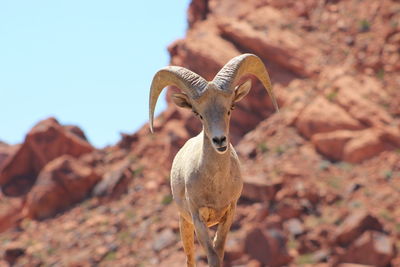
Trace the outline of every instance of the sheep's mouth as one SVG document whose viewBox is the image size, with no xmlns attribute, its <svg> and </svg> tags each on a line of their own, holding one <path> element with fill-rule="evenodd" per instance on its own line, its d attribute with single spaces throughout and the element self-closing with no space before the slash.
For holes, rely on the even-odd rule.
<svg viewBox="0 0 400 267">
<path fill-rule="evenodd" d="M 221 152 L 225 152 L 227 148 L 227 146 L 225 146 L 217 148 L 218 151 Z"/>
</svg>

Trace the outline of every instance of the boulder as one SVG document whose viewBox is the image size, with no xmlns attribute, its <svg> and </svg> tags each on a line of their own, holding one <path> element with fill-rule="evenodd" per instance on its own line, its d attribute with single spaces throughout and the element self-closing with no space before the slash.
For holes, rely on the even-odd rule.
<svg viewBox="0 0 400 267">
<path fill-rule="evenodd" d="M 337 103 L 348 112 L 351 116 L 367 126 L 376 126 L 387 125 L 391 123 L 393 119 L 384 109 L 368 99 L 367 96 L 362 96 L 363 90 L 359 87 L 367 87 L 367 85 L 361 83 L 353 78 L 349 78 L 348 76 L 344 76 L 336 81 L 333 85 L 337 91 L 336 90 L 335 101 Z"/>
<path fill-rule="evenodd" d="M 358 130 L 364 127 L 356 120 L 349 115 L 345 110 L 329 101 L 321 96 L 318 96 L 301 112 L 296 121 L 296 126 L 301 133 L 308 138 L 315 134 L 320 133 L 331 132 L 337 130 Z"/>
<path fill-rule="evenodd" d="M 347 142 L 356 136 L 356 132 L 348 130 L 339 130 L 331 132 L 323 133 L 319 133 L 312 136 L 311 140 L 314 145 L 319 152 L 331 159 L 336 160 L 342 160 L 343 156 L 344 149 Z"/>
<path fill-rule="evenodd" d="M 303 235 L 298 238 L 299 242 L 298 251 L 300 254 L 307 254 L 312 252 L 316 252 L 322 249 L 322 241 L 320 237 L 314 234 L 306 234 L 308 235 Z"/>
<path fill-rule="evenodd" d="M 380 129 L 371 128 L 360 131 L 340 130 L 326 133 L 319 133 L 312 136 L 312 142 L 319 152 L 331 159 L 336 160 L 341 160 L 353 163 L 358 163 L 375 156 L 384 151 L 395 147 L 388 141 L 386 142 L 383 137 L 383 133 Z M 395 140 L 393 136 L 388 134 L 388 139 L 391 138 Z"/>
<path fill-rule="evenodd" d="M 395 127 L 387 127 L 379 128 L 382 130 L 381 139 L 385 142 L 396 148 L 400 148 L 400 124 L 397 128 Z"/>
<path fill-rule="evenodd" d="M 130 167 L 132 163 L 130 158 L 123 160 L 117 162 L 110 167 L 108 171 L 105 172 L 101 181 L 96 184 L 93 190 L 93 195 L 99 197 L 104 196 L 108 196 L 112 198 L 116 197 L 127 191 L 130 178 L 132 178 L 132 171 Z"/>
<path fill-rule="evenodd" d="M 0 233 L 4 232 L 10 228 L 15 226 L 18 225 L 19 221 L 22 219 L 21 212 L 22 211 L 24 206 L 25 200 L 24 198 L 3 198 L 0 194 L 0 204 L 2 201 L 3 206 L 0 206 L 3 209 L 0 209 Z"/>
<path fill-rule="evenodd" d="M 65 210 L 87 197 L 96 183 L 100 180 L 100 176 L 90 167 L 83 164 L 73 157 L 68 155 L 64 155 L 48 163 L 44 169 L 39 174 L 35 187 L 29 192 L 23 213 L 28 217 L 34 219 L 45 219 Z"/>
<path fill-rule="evenodd" d="M 305 58 L 300 47 L 296 47 L 290 46 L 290 40 L 288 43 L 287 39 L 294 39 L 286 35 L 284 39 L 282 35 L 275 34 L 273 37 L 270 31 L 266 35 L 265 32 L 254 29 L 250 24 L 242 21 L 231 19 L 225 19 L 220 20 L 218 25 L 221 32 L 224 37 L 241 47 L 258 55 L 262 58 L 272 61 L 298 75 L 304 77 L 310 76 L 313 72 L 310 68 L 311 64 L 304 63 L 304 60 L 311 60 L 310 56 Z M 273 40 L 278 38 L 280 40 Z"/>
<path fill-rule="evenodd" d="M 88 140 L 85 134 L 82 129 L 75 125 L 64 125 L 63 128 L 67 131 L 75 135 L 85 141 L 89 141 Z"/>
<path fill-rule="evenodd" d="M 363 264 L 373 266 L 379 267 L 383 267 L 388 266 L 393 258 L 395 257 L 396 253 L 395 245 L 392 239 L 387 235 L 383 233 L 375 231 L 365 231 L 359 238 L 355 240 L 339 259 L 340 262 L 353 263 Z"/>
<path fill-rule="evenodd" d="M 196 23 L 195 30 L 191 30 L 187 32 L 187 37 L 183 40 L 178 40 L 171 44 L 168 48 L 171 58 L 171 64 L 185 67 L 199 74 L 208 80 L 212 80 L 221 67 L 232 58 L 240 54 L 233 44 L 219 35 L 219 31 L 217 27 L 216 21 L 211 19 L 212 20 L 203 21 Z"/>
<path fill-rule="evenodd" d="M 276 213 L 284 220 L 288 220 L 288 219 L 300 217 L 302 213 L 303 209 L 302 203 L 297 199 L 290 198 L 286 198 L 281 200 L 276 204 L 275 210 L 276 208 Z"/>
<path fill-rule="evenodd" d="M 19 257 L 23 256 L 25 253 L 25 249 L 20 245 L 22 244 L 17 245 L 12 243 L 8 245 L 7 245 L 4 251 L 4 255 L 3 256 L 4 260 L 11 266 L 15 266 L 14 265 L 17 261 Z"/>
<path fill-rule="evenodd" d="M 74 157 L 78 157 L 83 154 L 93 151 L 94 149 L 89 143 L 82 139 L 77 129 L 65 128 L 59 124 L 57 120 L 53 118 L 49 118 L 40 122 L 32 128 L 26 137 L 24 142 L 12 156 L 7 161 L 4 165 L 0 173 L 0 185 L 4 194 L 10 196 L 19 196 L 27 193 L 35 182 L 40 171 L 48 162 L 62 155 L 70 155 Z"/>
<path fill-rule="evenodd" d="M 265 179 L 261 177 L 257 176 L 245 176 L 244 179 L 243 188 L 242 192 L 241 197 L 252 201 L 266 202 L 270 201 L 274 198 L 276 194 L 282 187 L 282 183 L 270 183 Z"/>
<path fill-rule="evenodd" d="M 208 0 L 192 0 L 190 4 L 187 13 L 189 26 L 192 27 L 197 21 L 201 21 L 206 19 L 207 14 L 209 11 L 208 4 Z"/>
<path fill-rule="evenodd" d="M 382 231 L 383 227 L 377 218 L 370 214 L 365 211 L 358 211 L 353 213 L 346 217 L 344 221 L 337 230 L 335 237 L 336 243 L 342 246 L 346 246 L 350 244 L 354 240 L 360 236 L 364 231 L 369 230 Z"/>
<path fill-rule="evenodd" d="M 244 245 L 244 250 L 250 257 L 255 259 L 259 261 L 263 264 L 267 266 L 276 267 L 288 264 L 290 263 L 292 259 L 287 250 L 286 245 L 286 239 L 282 232 L 276 229 L 266 230 L 256 226 L 248 231 L 245 238 Z"/>
<path fill-rule="evenodd" d="M 381 133 L 379 130 L 371 129 L 360 131 L 355 134 L 354 138 L 351 139 L 346 145 L 343 152 L 343 160 L 349 162 L 354 163 L 358 163 L 373 157 L 386 150 L 389 149 L 389 145 L 384 142 L 381 138 Z"/>
<path fill-rule="evenodd" d="M 9 145 L 5 143 L 0 141 L 0 171 L 1 169 L 3 164 L 5 164 L 8 158 L 12 156 L 16 151 L 18 149 L 19 145 Z"/>
</svg>

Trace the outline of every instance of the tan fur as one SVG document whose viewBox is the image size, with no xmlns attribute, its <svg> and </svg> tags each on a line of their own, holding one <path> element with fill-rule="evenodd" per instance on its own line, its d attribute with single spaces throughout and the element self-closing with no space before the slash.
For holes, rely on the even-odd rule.
<svg viewBox="0 0 400 267">
<path fill-rule="evenodd" d="M 153 130 L 153 116 L 157 99 L 164 87 L 168 85 L 173 85 L 181 89 L 182 93 L 173 94 L 172 99 L 178 107 L 191 109 L 203 123 L 203 129 L 200 134 L 188 140 L 178 152 L 174 159 L 171 170 L 171 186 L 173 197 L 178 207 L 180 214 L 180 232 L 185 253 L 187 257 L 187 266 L 195 267 L 194 242 L 194 232 L 206 253 L 209 266 L 214 267 L 221 267 L 223 262 L 225 241 L 231 226 L 237 203 L 241 193 L 243 185 L 238 157 L 233 147 L 229 141 L 229 122 L 234 103 L 242 99 L 249 91 L 251 87 L 250 79 L 236 87 L 246 75 L 252 75 L 256 77 L 262 82 L 272 99 L 273 103 L 277 110 L 276 100 L 273 94 L 267 71 L 261 60 L 257 56 L 250 54 L 244 54 L 234 58 L 225 65 L 212 81 L 208 82 L 198 75 L 184 68 L 171 66 L 164 68 L 157 72 L 153 80 L 150 92 L 149 105 L 150 129 Z M 213 242 L 209 235 L 208 227 L 219 224 Z"/>
<path fill-rule="evenodd" d="M 228 113 L 235 99 L 235 95 L 229 95 L 210 88 L 207 97 L 213 101 L 191 101 L 190 105 L 203 117 L 203 131 L 197 136 L 189 140 L 177 154 L 173 162 L 171 172 L 171 186 L 174 199 L 177 204 L 181 214 L 181 226 L 184 219 L 184 228 L 181 233 L 188 266 L 194 266 L 192 262 L 194 250 L 194 243 L 187 240 L 192 238 L 189 232 L 195 230 L 198 240 L 207 253 L 208 261 L 210 266 L 222 266 L 225 241 L 232 222 L 237 200 L 240 196 L 242 188 L 242 181 L 238 158 L 232 145 L 228 143 L 228 147 L 226 153 L 219 153 L 210 140 L 215 129 L 228 135 L 230 117 Z M 217 233 L 212 243 L 207 227 L 218 224 Z M 249 82 L 245 87 L 250 87 Z M 211 118 L 219 118 L 214 120 Z"/>
<path fill-rule="evenodd" d="M 171 184 L 174 200 L 178 205 L 182 218 L 193 227 L 186 226 L 182 238 L 186 254 L 188 259 L 194 259 L 194 242 L 189 242 L 184 238 L 191 237 L 189 231 L 195 229 L 198 240 L 206 252 L 210 266 L 222 266 L 223 254 L 226 237 L 231 225 L 237 201 L 240 195 L 242 188 L 242 181 L 239 166 L 239 162 L 235 152 L 231 146 L 226 154 L 220 154 L 216 153 L 202 131 L 196 138 L 190 139 L 178 153 L 174 160 L 171 172 Z M 214 242 L 211 242 L 207 228 L 218 223 L 219 225 Z M 190 162 L 186 155 L 192 155 Z M 188 260 L 188 266 L 195 266 L 190 264 Z M 204 151 L 209 151 L 205 155 Z"/>
</svg>

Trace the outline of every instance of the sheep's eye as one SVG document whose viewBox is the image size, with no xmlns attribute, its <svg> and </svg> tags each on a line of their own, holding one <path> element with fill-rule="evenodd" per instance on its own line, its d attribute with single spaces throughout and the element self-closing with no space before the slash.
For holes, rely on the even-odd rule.
<svg viewBox="0 0 400 267">
<path fill-rule="evenodd" d="M 228 112 L 228 115 L 230 115 L 232 110 L 236 109 L 235 108 L 235 107 L 233 104 Z"/>
<path fill-rule="evenodd" d="M 193 112 L 196 116 L 200 117 L 201 120 L 204 118 L 196 111 L 194 109 Z"/>
</svg>

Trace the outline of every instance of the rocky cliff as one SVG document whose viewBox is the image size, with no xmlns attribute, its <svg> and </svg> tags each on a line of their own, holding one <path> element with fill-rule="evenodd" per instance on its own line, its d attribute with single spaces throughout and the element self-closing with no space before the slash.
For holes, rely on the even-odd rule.
<svg viewBox="0 0 400 267">
<path fill-rule="evenodd" d="M 274 113 L 270 100 L 261 85 L 255 81 L 253 90 L 235 109 L 231 124 L 231 136 L 242 161 L 245 183 L 234 224 L 227 242 L 225 266 L 356 266 L 400 266 L 400 257 L 397 252 L 400 247 L 400 92 L 400 5 L 399 1 L 319 0 L 296 1 L 290 0 L 193 0 L 188 9 L 188 30 L 185 38 L 170 44 L 171 64 L 186 67 L 209 79 L 231 58 L 242 53 L 254 53 L 261 57 L 269 71 L 281 110 L 278 114 Z M 169 168 L 175 154 L 185 141 L 200 130 L 201 125 L 189 112 L 176 108 L 168 99 L 175 88 L 169 88 L 167 96 L 168 108 L 155 120 L 155 135 L 150 135 L 147 125 L 134 134 L 122 134 L 120 143 L 97 151 L 87 142 L 82 131 L 77 127 L 60 125 L 54 118 L 42 121 L 30 131 L 23 144 L 14 147 L 0 142 L 0 184 L 2 191 L 0 198 L 0 251 L 3 263 L 31 266 L 42 265 L 85 266 L 99 265 L 138 266 L 184 266 L 184 256 L 179 239 L 177 210 L 172 202 L 169 186 Z M 198 247 L 198 266 L 206 266 L 204 252 Z"/>
</svg>

